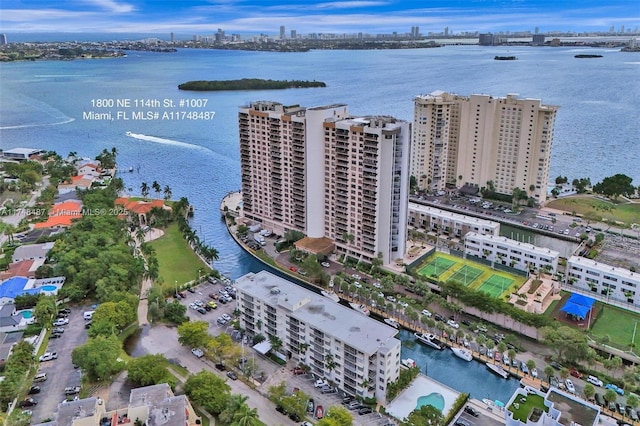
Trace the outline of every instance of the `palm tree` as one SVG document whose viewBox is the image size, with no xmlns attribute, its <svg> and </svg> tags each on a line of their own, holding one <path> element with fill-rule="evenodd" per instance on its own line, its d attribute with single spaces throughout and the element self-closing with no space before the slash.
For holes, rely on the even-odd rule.
<svg viewBox="0 0 640 426">
<path fill-rule="evenodd" d="M 244 402 L 235 413 L 232 420 L 231 426 L 256 426 L 260 425 L 258 413 L 256 408 L 251 408 Z"/>
<path fill-rule="evenodd" d="M 555 373 L 555 371 L 552 366 L 547 365 L 544 369 L 544 373 L 548 380 L 550 381 L 551 377 L 554 377 Z"/>
<path fill-rule="evenodd" d="M 246 405 L 247 396 L 239 394 L 233 394 L 229 396 L 227 404 L 225 409 L 220 413 L 219 417 L 221 422 L 225 424 L 230 424 L 233 420 L 235 415 L 243 405 Z"/>
<path fill-rule="evenodd" d="M 165 185 L 163 193 L 164 193 L 164 197 L 165 201 L 167 201 L 171 199 L 172 193 L 171 188 L 167 185 Z"/>
<path fill-rule="evenodd" d="M 154 180 L 151 186 L 156 193 L 157 194 L 161 194 L 159 193 L 163 190 L 162 189 L 160 185 L 157 181 Z"/>
<path fill-rule="evenodd" d="M 530 359 L 526 361 L 526 365 L 530 373 L 536 368 L 536 362 L 532 359 Z"/>
<path fill-rule="evenodd" d="M 141 191 L 143 198 L 145 198 L 146 199 L 149 194 L 149 188 L 146 182 L 142 182 L 141 185 Z"/>
</svg>

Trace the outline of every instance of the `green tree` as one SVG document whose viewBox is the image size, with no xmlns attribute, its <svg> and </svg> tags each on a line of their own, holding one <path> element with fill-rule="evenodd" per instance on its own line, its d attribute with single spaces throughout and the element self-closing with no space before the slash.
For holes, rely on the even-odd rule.
<svg viewBox="0 0 640 426">
<path fill-rule="evenodd" d="M 179 325 L 184 323 L 188 321 L 188 317 L 186 315 L 186 306 L 180 303 L 176 299 L 171 303 L 167 304 L 164 308 L 164 319 L 169 322 L 175 324 Z"/>
<path fill-rule="evenodd" d="M 287 390 L 286 383 L 283 381 L 276 385 L 270 386 L 267 391 L 267 394 L 270 401 L 277 405 L 280 405 L 281 401 L 287 395 Z"/>
<path fill-rule="evenodd" d="M 236 412 L 235 412 L 231 426 L 259 426 L 263 424 L 263 423 L 259 421 L 258 413 L 256 408 L 251 408 L 246 404 L 242 404 Z"/>
<path fill-rule="evenodd" d="M 170 372 L 167 366 L 168 361 L 163 354 L 149 354 L 134 359 L 129 362 L 127 366 L 128 375 L 128 379 L 138 386 L 147 386 L 162 383 L 167 383 L 173 388 L 175 387 L 176 379 Z"/>
<path fill-rule="evenodd" d="M 76 348 L 72 351 L 72 362 L 80 367 L 85 374 L 92 380 L 106 380 L 112 377 L 116 373 L 122 370 L 125 366 L 123 362 L 119 360 L 122 344 L 115 335 L 107 336 L 99 336 L 90 339 L 83 345 Z"/>
<path fill-rule="evenodd" d="M 618 394 L 612 389 L 607 389 L 603 395 L 603 397 L 607 403 L 614 402 L 616 401 Z"/>
<path fill-rule="evenodd" d="M 335 405 L 328 408 L 325 415 L 321 420 L 316 423 L 316 426 L 351 426 L 353 423 L 353 417 L 349 411 L 345 407 L 337 405 Z"/>
<path fill-rule="evenodd" d="M 57 312 L 57 307 L 55 301 L 55 297 L 51 296 L 45 296 L 43 297 L 39 297 L 34 310 L 34 315 L 40 325 L 49 325 L 53 317 Z"/>
<path fill-rule="evenodd" d="M 212 414 L 219 415 L 225 408 L 229 399 L 230 391 L 230 386 L 221 378 L 215 374 L 205 370 L 203 370 L 194 375 L 190 375 L 185 383 L 184 388 L 185 392 L 193 404 L 200 406 Z"/>
<path fill-rule="evenodd" d="M 626 404 L 632 408 L 635 409 L 640 403 L 640 402 L 637 396 L 633 394 L 630 394 L 626 399 Z"/>
<path fill-rule="evenodd" d="M 204 321 L 197 321 L 193 322 L 186 322 L 180 325 L 177 330 L 179 343 L 185 346 L 194 347 L 206 347 L 211 339 L 208 333 L 208 323 Z"/>
<path fill-rule="evenodd" d="M 632 178 L 622 174 L 618 174 L 604 178 L 602 181 L 593 186 L 593 191 L 597 193 L 616 198 L 620 195 L 628 196 L 634 193 L 635 188 L 632 184 Z"/>
<path fill-rule="evenodd" d="M 530 373 L 536 368 L 536 362 L 532 359 L 530 359 L 526 361 L 526 365 Z"/>
<path fill-rule="evenodd" d="M 288 413 L 294 413 L 300 417 L 304 416 L 307 408 L 307 404 L 309 399 L 308 395 L 301 391 L 297 391 L 290 395 L 285 396 L 281 399 L 280 404 Z"/>
<path fill-rule="evenodd" d="M 589 348 L 586 335 L 579 330 L 571 328 L 567 326 L 561 326 L 556 328 L 550 327 L 544 327 L 542 330 L 544 344 L 554 351 L 559 359 L 574 363 L 587 358 L 589 354 Z"/>
<path fill-rule="evenodd" d="M 587 383 L 584 388 L 583 391 L 583 393 L 586 399 L 589 400 L 594 397 L 595 391 L 595 389 L 593 385 L 589 383 Z"/>
<path fill-rule="evenodd" d="M 239 394 L 232 394 L 228 399 L 227 404 L 224 410 L 220 413 L 219 417 L 220 421 L 224 424 L 228 424 L 232 423 L 234 415 L 240 408 L 241 406 L 245 405 L 248 398 L 248 396 Z"/>
<path fill-rule="evenodd" d="M 425 425 L 444 426 L 444 417 L 441 411 L 432 405 L 424 405 L 417 409 L 413 410 L 406 419 L 399 424 L 402 426 L 421 426 Z"/>
</svg>

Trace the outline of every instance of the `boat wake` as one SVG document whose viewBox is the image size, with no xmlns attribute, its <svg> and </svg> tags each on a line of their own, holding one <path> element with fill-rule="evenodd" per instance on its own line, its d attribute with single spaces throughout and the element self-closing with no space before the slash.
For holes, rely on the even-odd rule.
<svg viewBox="0 0 640 426">
<path fill-rule="evenodd" d="M 130 132 L 126 132 L 125 135 L 132 138 L 161 144 L 174 146 L 198 150 L 211 152 L 210 149 L 202 146 L 184 142 L 152 136 L 141 134 L 134 133 Z"/>
<path fill-rule="evenodd" d="M 0 130 L 18 129 L 36 127 L 49 126 L 65 124 L 75 121 L 75 119 L 73 118 L 68 118 L 58 122 L 48 123 L 42 123 L 28 124 L 20 125 L 4 126 L 0 126 Z"/>
</svg>

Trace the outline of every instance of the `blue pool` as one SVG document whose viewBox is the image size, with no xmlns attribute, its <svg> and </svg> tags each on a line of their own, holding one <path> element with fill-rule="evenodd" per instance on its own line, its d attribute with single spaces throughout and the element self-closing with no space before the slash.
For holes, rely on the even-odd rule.
<svg viewBox="0 0 640 426">
<path fill-rule="evenodd" d="M 425 405 L 430 405 L 436 408 L 442 412 L 444 412 L 445 400 L 442 394 L 436 392 L 431 394 L 419 397 L 417 401 L 416 408 L 417 409 Z"/>
<path fill-rule="evenodd" d="M 28 319 L 33 317 L 33 312 L 29 310 L 25 310 L 20 312 L 23 317 L 23 318 Z"/>
<path fill-rule="evenodd" d="M 57 290 L 57 287 L 52 285 L 45 285 L 41 287 L 42 291 L 52 292 Z"/>
</svg>

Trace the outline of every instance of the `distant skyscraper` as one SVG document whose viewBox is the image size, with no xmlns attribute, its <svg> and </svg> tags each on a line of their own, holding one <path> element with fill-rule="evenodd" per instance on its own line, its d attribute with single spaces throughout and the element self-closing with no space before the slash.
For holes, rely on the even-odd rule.
<svg viewBox="0 0 640 426">
<path fill-rule="evenodd" d="M 519 188 L 542 204 L 546 199 L 554 121 L 558 107 L 541 104 L 539 99 L 518 99 L 516 95 L 510 94 L 505 98 L 497 98 L 487 95 L 462 96 L 439 91 L 415 98 L 411 163 L 411 175 L 416 177 L 420 188 L 435 191 L 443 190 L 447 187 L 460 187 L 466 184 L 480 188 L 486 186 L 488 181 L 492 181 L 497 193 L 511 195 L 514 188 Z"/>
<path fill-rule="evenodd" d="M 420 35 L 420 33 L 419 26 L 416 26 L 415 29 L 415 37 L 419 37 Z"/>
<path fill-rule="evenodd" d="M 291 30 L 290 35 L 291 39 L 296 39 L 297 37 L 297 31 L 295 30 Z"/>
<path fill-rule="evenodd" d="M 280 39 L 282 40 L 286 38 L 286 30 L 284 25 L 282 26 L 280 26 Z"/>
<path fill-rule="evenodd" d="M 484 46 L 490 46 L 494 44 L 494 35 L 491 33 L 483 33 L 479 34 L 479 45 Z"/>
<path fill-rule="evenodd" d="M 533 44 L 538 45 L 544 45 L 545 41 L 545 35 L 543 34 L 534 34 L 532 38 Z"/>
<path fill-rule="evenodd" d="M 275 102 L 259 101 L 239 108 L 239 125 L 242 191 L 245 217 L 261 223 L 262 227 L 281 235 L 288 230 L 299 230 L 309 238 L 298 243 L 308 247 L 334 248 L 336 252 L 369 262 L 380 254 L 385 265 L 405 254 L 408 207 L 409 159 L 411 123 L 388 116 L 351 117 L 345 104 L 337 104 L 310 108 L 283 105 Z"/>
<path fill-rule="evenodd" d="M 609 33 L 614 33 L 614 26 L 612 26 L 614 25 L 610 26 L 609 31 Z"/>
<path fill-rule="evenodd" d="M 447 37 L 448 37 L 449 33 L 449 27 L 445 27 L 444 32 L 444 36 Z"/>
<path fill-rule="evenodd" d="M 535 34 L 539 34 L 539 27 L 535 27 L 534 32 Z"/>
<path fill-rule="evenodd" d="M 625 26 L 623 25 L 621 25 L 620 29 L 620 33 L 624 33 L 625 29 Z"/>
<path fill-rule="evenodd" d="M 174 34 L 172 31 L 170 34 L 170 42 L 173 44 L 175 41 Z"/>
<path fill-rule="evenodd" d="M 6 34 L 0 34 L 0 45 L 4 45 L 7 44 L 7 39 Z"/>
</svg>

